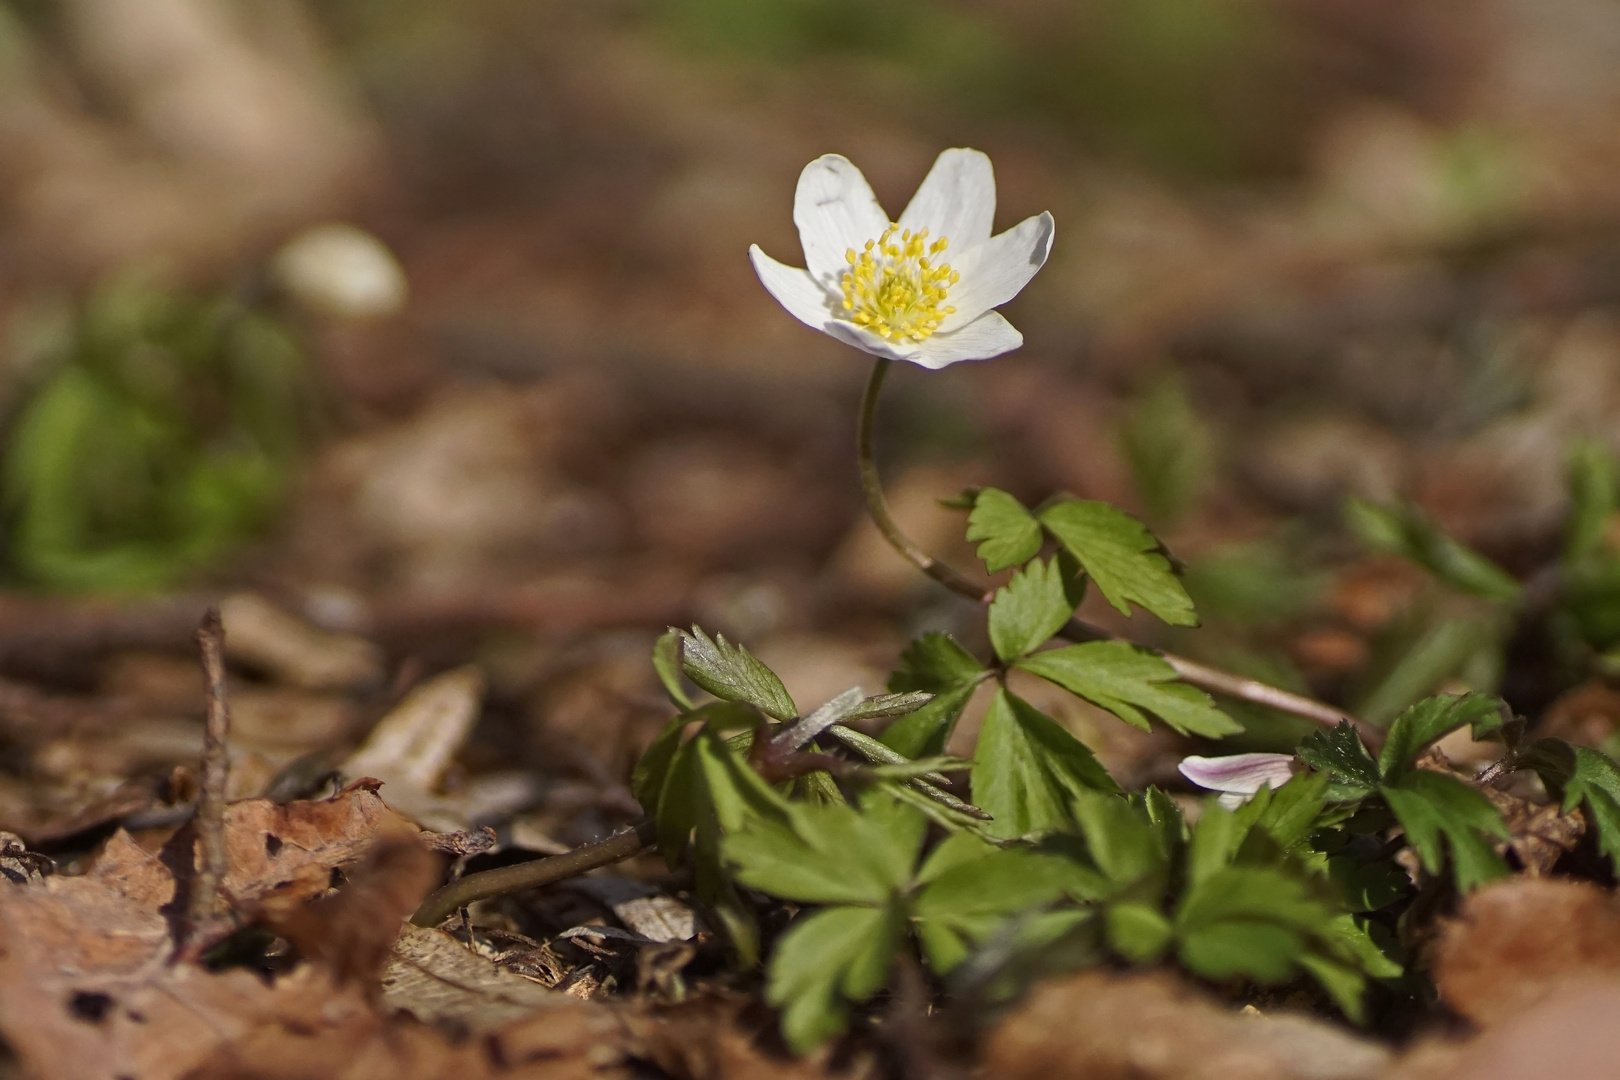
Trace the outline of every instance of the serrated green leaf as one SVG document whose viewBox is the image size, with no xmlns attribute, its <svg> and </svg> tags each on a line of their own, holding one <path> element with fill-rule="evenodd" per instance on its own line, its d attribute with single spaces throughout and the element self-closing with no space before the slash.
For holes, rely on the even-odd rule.
<svg viewBox="0 0 1620 1080">
<path fill-rule="evenodd" d="M 934 693 L 944 693 L 974 682 L 985 676 L 985 667 L 950 636 L 940 633 L 928 633 L 913 641 L 902 654 L 900 666 L 890 677 L 888 689 L 896 693 L 919 691 Z"/>
<path fill-rule="evenodd" d="M 1453 874 L 1459 891 L 1466 892 L 1485 882 L 1508 874 L 1508 867 L 1494 851 L 1489 838 L 1508 840 L 1511 834 L 1498 812 L 1485 796 L 1452 776 L 1414 768 L 1380 789 L 1406 835 L 1407 840 L 1428 872 L 1438 874 L 1445 863 L 1442 838 L 1450 852 Z"/>
<path fill-rule="evenodd" d="M 1040 524 L 1016 498 L 996 488 L 984 488 L 977 492 L 969 518 L 966 539 L 978 543 L 977 553 L 989 572 L 994 573 L 1030 560 L 1039 552 L 1043 539 Z"/>
<path fill-rule="evenodd" d="M 1492 601 L 1510 603 L 1519 599 L 1521 588 L 1516 580 L 1493 562 L 1447 535 L 1414 506 L 1407 503 L 1385 509 L 1359 499 L 1350 499 L 1345 508 L 1346 521 L 1365 545 L 1375 551 L 1404 556 L 1428 570 L 1442 581 L 1461 591 Z"/>
<path fill-rule="evenodd" d="M 874 907 L 835 907 L 799 917 L 781 937 L 770 960 L 766 1001 L 781 1008 L 784 1040 L 795 1053 L 804 1054 L 841 1032 L 847 1024 L 850 1005 L 866 1000 L 883 987 L 903 932 L 904 918 L 896 902 Z"/>
<path fill-rule="evenodd" d="M 1026 849 L 999 849 L 967 834 L 949 838 L 930 857 L 917 877 L 922 886 L 911 909 L 932 969 L 946 975 L 966 954 L 970 946 L 991 938 L 1011 916 L 1050 904 L 1065 895 L 1073 875 L 1065 860 Z"/>
<path fill-rule="evenodd" d="M 1578 746 L 1558 738 L 1544 738 L 1536 742 L 1524 755 L 1523 765 L 1537 772 L 1550 794 L 1560 800 L 1562 812 L 1567 813 L 1583 803 L 1600 848 L 1614 866 L 1620 867 L 1620 764 L 1597 750 Z"/>
<path fill-rule="evenodd" d="M 701 774 L 706 796 L 722 828 L 729 834 L 760 827 L 767 822 L 790 826 L 794 808 L 746 762 L 737 749 L 706 727 L 686 744 L 693 748 Z"/>
<path fill-rule="evenodd" d="M 914 809 L 882 796 L 864 799 L 862 806 L 801 804 L 793 806 L 790 820 L 784 822 L 753 818 L 743 830 L 729 830 L 722 843 L 723 854 L 735 869 L 736 880 L 748 886 L 788 900 L 820 904 L 881 904 L 908 886 L 925 835 L 926 819 Z"/>
<path fill-rule="evenodd" d="M 720 699 L 751 703 L 769 716 L 785 721 L 795 718 L 798 710 L 778 676 L 742 646 L 728 642 L 722 634 L 710 639 L 700 628 L 694 627 L 692 632 L 683 634 L 682 653 L 683 671 L 697 685 Z"/>
<path fill-rule="evenodd" d="M 938 694 L 925 706 L 903 717 L 884 731 L 879 741 L 908 758 L 940 753 L 943 750 L 957 721 L 974 692 L 975 685 L 969 685 Z"/>
<path fill-rule="evenodd" d="M 1281 870 L 1267 867 L 1226 867 L 1190 887 L 1177 907 L 1174 921 L 1179 945 L 1178 954 L 1182 962 L 1197 974 L 1216 979 L 1244 975 L 1266 983 L 1288 979 L 1306 951 L 1307 936 L 1329 932 L 1335 912 L 1309 894 L 1303 881 Z"/>
<path fill-rule="evenodd" d="M 1067 828 L 1073 824 L 1068 805 L 1075 792 L 1118 792 L 1117 785 L 1083 744 L 1054 720 L 1004 689 L 997 691 L 978 739 L 972 783 L 973 801 L 993 816 L 992 831 L 999 836 L 1011 838 Z"/>
<path fill-rule="evenodd" d="M 866 698 L 842 718 L 841 723 L 903 716 L 912 713 L 928 704 L 935 696 L 931 693 L 914 691 L 903 693 L 887 693 Z"/>
<path fill-rule="evenodd" d="M 1014 574 L 1007 585 L 997 590 L 989 607 L 988 620 L 989 635 L 997 655 L 1005 662 L 1014 661 L 1045 643 L 1071 618 L 1080 598 L 1062 572 L 1057 558 L 1045 561 L 1036 560 Z"/>
<path fill-rule="evenodd" d="M 1040 514 L 1040 521 L 1078 561 L 1107 599 L 1120 612 L 1128 616 L 1133 602 L 1170 625 L 1197 626 L 1197 617 L 1191 601 L 1153 535 L 1139 521 L 1103 502 L 1068 500 L 1050 506 Z"/>
<path fill-rule="evenodd" d="M 1264 788 L 1249 802 L 1237 810 L 1237 818 L 1251 828 L 1261 830 L 1283 851 L 1295 851 L 1306 841 L 1324 807 L 1330 780 L 1326 774 L 1297 775 L 1277 789 Z"/>
<path fill-rule="evenodd" d="M 1330 801 L 1350 801 L 1364 797 L 1372 792 L 1380 782 L 1381 774 L 1377 763 L 1365 746 L 1353 724 L 1345 719 L 1332 729 L 1319 729 L 1310 733 L 1302 740 L 1298 753 L 1300 760 L 1310 766 L 1327 774 L 1332 781 L 1325 797 Z"/>
<path fill-rule="evenodd" d="M 670 627 L 658 640 L 653 648 L 652 661 L 655 671 L 672 702 L 685 711 L 694 707 L 681 682 L 682 668 L 681 656 L 684 639 L 683 631 Z"/>
<path fill-rule="evenodd" d="M 1154 907 L 1141 903 L 1126 902 L 1110 905 L 1105 914 L 1105 934 L 1111 949 L 1135 963 L 1148 963 L 1157 959 L 1169 945 L 1174 935 L 1173 928 L 1168 919 Z"/>
<path fill-rule="evenodd" d="M 1402 713 L 1391 726 L 1379 759 L 1379 766 L 1387 783 L 1411 767 L 1412 763 L 1427 746 L 1466 724 L 1471 724 L 1475 738 L 1481 738 L 1501 728 L 1503 706 L 1499 699 L 1482 694 L 1470 693 L 1462 695 L 1438 695 L 1419 702 Z"/>
<path fill-rule="evenodd" d="M 1145 731 L 1150 727 L 1146 713 L 1153 713 L 1178 732 L 1212 738 L 1239 733 L 1243 727 L 1218 709 L 1206 693 L 1179 681 L 1175 672 L 1161 657 L 1121 642 L 1106 641 L 1078 644 L 1025 656 L 1016 666 L 1055 683 Z"/>
<path fill-rule="evenodd" d="M 1149 819 L 1146 813 L 1122 798 L 1098 792 L 1080 792 L 1071 797 L 1072 813 L 1085 842 L 1086 854 L 1109 883 L 1106 896 L 1127 896 L 1132 899 L 1154 903 L 1159 900 L 1167 879 L 1169 857 L 1163 845 L 1160 828 Z"/>
</svg>

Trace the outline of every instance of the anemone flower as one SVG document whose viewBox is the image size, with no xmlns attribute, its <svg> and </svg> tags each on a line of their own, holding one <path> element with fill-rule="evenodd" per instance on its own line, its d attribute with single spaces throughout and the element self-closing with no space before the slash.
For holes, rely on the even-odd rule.
<svg viewBox="0 0 1620 1080">
<path fill-rule="evenodd" d="M 972 149 L 947 149 L 937 160 L 897 222 L 882 209 L 861 171 L 843 156 L 828 154 L 808 164 L 799 179 L 793 212 L 808 269 L 789 267 L 765 255 L 756 244 L 749 249 L 752 262 L 765 288 L 799 321 L 879 358 L 908 361 L 933 370 L 961 361 L 987 359 L 1020 347 L 1023 336 L 994 309 L 1012 299 L 1044 264 L 1052 247 L 1054 223 L 1050 212 L 1031 217 L 997 236 L 991 234 L 996 199 L 990 158 Z"/>
<path fill-rule="evenodd" d="M 1248 801 L 1263 787 L 1279 788 L 1293 776 L 1294 756 L 1286 754 L 1264 753 L 1248 753 L 1218 757 L 1188 756 L 1178 766 L 1180 772 L 1196 786 L 1222 793 L 1217 801 L 1223 808 L 1232 809 Z"/>
</svg>

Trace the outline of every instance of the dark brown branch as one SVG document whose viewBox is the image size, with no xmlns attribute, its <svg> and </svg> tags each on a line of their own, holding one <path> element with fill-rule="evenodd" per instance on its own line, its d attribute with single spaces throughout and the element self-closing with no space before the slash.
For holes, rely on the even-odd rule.
<svg viewBox="0 0 1620 1080">
<path fill-rule="evenodd" d="M 542 886 L 631 858 L 654 844 L 657 836 L 656 825 L 649 819 L 643 818 L 625 830 L 596 843 L 582 846 L 564 854 L 471 874 L 447 885 L 430 895 L 418 908 L 410 920 L 416 925 L 431 928 L 459 909 L 480 900 L 526 888 Z"/>
</svg>

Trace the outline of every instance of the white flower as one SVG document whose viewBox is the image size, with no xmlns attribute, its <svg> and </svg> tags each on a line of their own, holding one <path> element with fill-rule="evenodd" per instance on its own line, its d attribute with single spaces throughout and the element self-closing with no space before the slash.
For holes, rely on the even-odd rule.
<svg viewBox="0 0 1620 1080">
<path fill-rule="evenodd" d="M 1263 787 L 1279 788 L 1293 776 L 1293 755 L 1266 753 L 1246 753 L 1212 758 L 1195 756 L 1185 757 L 1178 766 L 1180 772 L 1195 785 L 1222 793 L 1217 801 L 1223 808 L 1232 809 L 1248 801 Z"/>
<path fill-rule="evenodd" d="M 1055 225 L 1049 212 L 1030 218 L 992 238 L 996 186 L 989 157 L 973 149 L 948 149 L 941 154 L 897 222 L 890 221 L 861 172 L 841 155 L 824 155 L 802 171 L 793 209 L 808 270 L 780 264 L 752 245 L 749 256 L 763 284 L 790 313 L 804 323 L 871 354 L 938 369 L 959 361 L 986 359 L 1020 347 L 1023 336 L 993 309 L 1011 300 L 1046 262 Z"/>
</svg>

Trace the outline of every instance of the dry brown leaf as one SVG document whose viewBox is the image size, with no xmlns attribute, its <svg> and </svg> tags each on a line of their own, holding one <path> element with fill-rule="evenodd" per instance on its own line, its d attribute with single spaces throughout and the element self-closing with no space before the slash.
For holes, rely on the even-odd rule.
<svg viewBox="0 0 1620 1080">
<path fill-rule="evenodd" d="M 253 593 L 240 593 L 228 597 L 219 605 L 227 630 L 227 655 L 275 675 L 279 680 L 307 690 L 365 688 L 382 682 L 385 659 L 381 649 L 371 642 L 353 635 L 319 629 L 283 611 Z"/>
<path fill-rule="evenodd" d="M 282 903 L 320 896 L 331 883 L 331 871 L 359 861 L 385 824 L 400 822 L 377 793 L 377 781 L 360 779 L 329 799 L 278 804 L 264 799 L 247 800 L 226 807 L 226 822 L 229 869 L 223 884 L 224 895 L 239 909 L 256 912 L 273 896 Z"/>
<path fill-rule="evenodd" d="M 1452 1071 L 1429 1074 L 1447 1080 L 1543 1080 L 1551 1077 L 1590 1080 L 1620 1076 L 1620 1033 L 1613 1021 L 1620 1012 L 1620 981 L 1612 978 L 1598 981 L 1578 981 L 1563 986 L 1532 1006 L 1505 1018 L 1502 1023 L 1468 1045 L 1456 1058 Z M 1394 1080 L 1410 1080 L 1405 1074 Z"/>
<path fill-rule="evenodd" d="M 1478 789 L 1486 796 L 1502 815 L 1511 835 L 1508 845 L 1525 871 L 1531 876 L 1540 877 L 1549 873 L 1562 855 L 1575 849 L 1585 832 L 1585 820 L 1577 813 L 1561 813 L 1557 804 L 1539 805 L 1482 784 Z"/>
<path fill-rule="evenodd" d="M 628 1012 L 623 1019 L 629 1033 L 628 1049 L 633 1058 L 648 1061 L 674 1080 L 811 1080 L 830 1076 L 823 1059 L 794 1059 L 762 1049 L 759 1043 L 760 1029 L 743 1022 L 744 1001 L 731 998 L 706 997 L 676 1006 Z M 869 1060 L 865 1067 L 856 1066 L 840 1073 L 847 1080 L 857 1080 L 878 1073 Z"/>
<path fill-rule="evenodd" d="M 414 831 L 401 823 L 382 830 L 342 890 L 305 904 L 274 893 L 259 912 L 264 921 L 308 958 L 320 961 L 339 983 L 356 982 L 374 991 L 405 919 L 440 880 L 440 860 L 431 853 Z"/>
<path fill-rule="evenodd" d="M 1620 976 L 1620 901 L 1595 885 L 1565 880 L 1515 877 L 1480 888 L 1465 900 L 1457 917 L 1445 923 L 1434 955 L 1433 976 L 1442 1001 L 1460 1014 L 1482 1025 L 1492 1025 L 1526 1008 L 1571 981 Z"/>
<path fill-rule="evenodd" d="M 442 931 L 407 925 L 396 941 L 382 980 L 383 1001 L 389 1008 L 410 1014 L 427 1023 L 448 1021 L 476 1031 L 500 1026 L 536 1011 L 572 1001 L 535 981 L 514 973 L 475 953 Z"/>
<path fill-rule="evenodd" d="M 1391 1058 L 1386 1048 L 1334 1026 L 1302 1016 L 1249 1017 L 1237 1014 L 1166 976 L 1090 972 L 1039 986 L 1022 1006 L 992 1032 L 983 1051 L 982 1073 L 998 1080 L 1050 1080 L 1054 1077 L 1083 1077 L 1090 1080 L 1361 1080 L 1379 1076 Z"/>
<path fill-rule="evenodd" d="M 252 973 L 239 970 L 216 975 L 196 967 L 169 963 L 173 948 L 168 908 L 174 898 L 175 882 L 160 853 L 148 852 L 120 831 L 88 873 L 78 878 L 51 877 L 38 884 L 0 888 L 0 1033 L 32 1077 L 42 1080 L 58 1077 L 85 1080 L 131 1076 L 154 1080 L 184 1075 L 218 1046 L 273 1016 L 296 1016 L 318 1007 L 322 1024 L 341 1024 L 366 1011 L 362 998 L 307 993 L 300 978 L 287 979 L 270 988 Z"/>
</svg>

